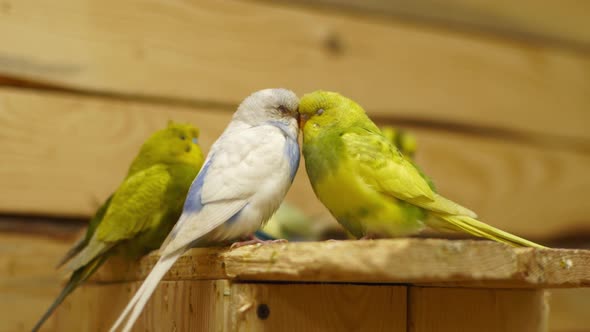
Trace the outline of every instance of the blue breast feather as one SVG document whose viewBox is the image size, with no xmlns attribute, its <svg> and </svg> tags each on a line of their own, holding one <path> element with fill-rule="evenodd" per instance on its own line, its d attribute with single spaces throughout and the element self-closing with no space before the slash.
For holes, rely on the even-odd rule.
<svg viewBox="0 0 590 332">
<path fill-rule="evenodd" d="M 298 141 L 288 136 L 286 138 L 285 150 L 285 154 L 288 159 L 290 168 L 290 177 L 292 182 L 297 172 L 300 160 L 300 153 Z"/>
<path fill-rule="evenodd" d="M 299 145 L 296 137 L 297 136 L 293 137 L 289 130 L 288 125 L 280 121 L 272 120 L 273 121 L 268 121 L 268 123 L 280 129 L 284 134 L 286 139 L 285 150 L 284 149 L 285 156 L 289 162 L 290 170 L 290 176 L 292 182 L 294 178 L 298 169 L 300 158 L 300 154 Z"/>
</svg>

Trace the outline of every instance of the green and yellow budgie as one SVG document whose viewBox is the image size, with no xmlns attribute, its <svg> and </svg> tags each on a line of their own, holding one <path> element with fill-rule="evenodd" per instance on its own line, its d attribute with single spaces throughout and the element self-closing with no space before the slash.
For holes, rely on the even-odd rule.
<svg viewBox="0 0 590 332">
<path fill-rule="evenodd" d="M 36 332 L 56 308 L 73 290 L 91 275 L 113 254 L 123 255 L 131 259 L 136 259 L 152 250 L 158 249 L 180 216 L 185 198 L 192 182 L 198 173 L 204 161 L 204 156 L 197 142 L 199 130 L 191 125 L 169 123 L 168 127 L 153 134 L 142 146 L 139 153 L 133 161 L 123 182 L 98 210 L 90 222 L 86 235 L 74 245 L 60 262 L 59 266 L 69 261 L 68 266 L 73 272 L 68 282 L 59 295 L 32 330 Z"/>
<path fill-rule="evenodd" d="M 303 151 L 307 172 L 315 193 L 338 221 L 356 237 L 394 237 L 414 234 L 422 230 L 426 225 L 438 230 L 466 232 L 473 235 L 516 246 L 543 247 L 535 243 L 495 228 L 477 220 L 474 212 L 451 201 L 436 193 L 434 187 L 424 175 L 388 140 L 357 103 L 335 92 L 316 91 L 301 97 L 299 108 L 301 120 L 300 128 L 303 132 Z M 431 216 L 426 218 L 426 212 Z"/>
</svg>

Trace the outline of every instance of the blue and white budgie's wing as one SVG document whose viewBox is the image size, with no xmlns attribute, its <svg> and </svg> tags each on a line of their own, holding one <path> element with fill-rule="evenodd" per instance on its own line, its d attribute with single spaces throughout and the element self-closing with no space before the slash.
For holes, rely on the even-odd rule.
<svg viewBox="0 0 590 332">
<path fill-rule="evenodd" d="M 279 205 L 292 180 L 292 168 L 297 168 L 299 155 L 298 150 L 296 155 L 288 155 L 289 138 L 285 137 L 280 129 L 271 125 L 262 125 L 239 131 L 239 135 L 230 135 L 217 142 L 210 154 L 212 162 L 204 166 L 201 172 L 204 173 L 202 190 L 190 191 L 181 217 L 162 251 L 162 255 L 168 255 L 194 242 L 207 233 L 206 242 L 217 242 L 235 239 L 237 235 L 251 234 L 259 227 L 261 222 L 269 218 Z M 231 226 L 219 228 L 225 221 L 231 221 Z M 197 186 L 201 173 L 193 185 Z M 251 213 L 261 213 L 258 218 Z"/>
<path fill-rule="evenodd" d="M 252 127 L 237 125 L 229 127 L 213 146 L 201 171 L 190 188 L 181 217 L 160 250 L 161 258 L 114 325 L 110 330 L 113 331 L 130 315 L 123 331 L 129 331 L 161 279 L 179 257 L 192 246 L 228 240 L 253 233 L 278 207 L 289 187 L 299 162 L 299 152 L 296 139 L 292 139 L 279 127 L 269 124 Z"/>
</svg>

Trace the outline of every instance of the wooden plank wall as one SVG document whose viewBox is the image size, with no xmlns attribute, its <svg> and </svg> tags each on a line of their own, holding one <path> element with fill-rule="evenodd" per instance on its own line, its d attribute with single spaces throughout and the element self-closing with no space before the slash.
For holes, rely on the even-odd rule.
<svg viewBox="0 0 590 332">
<path fill-rule="evenodd" d="M 491 332 L 506 331 L 523 331 L 537 332 L 546 330 L 548 311 L 543 290 L 485 289 L 457 289 L 429 287 L 409 287 L 409 327 L 408 331 L 415 332 L 439 331 L 443 332 L 460 330 L 465 331 L 487 331 Z M 457 329 L 458 324 L 461 328 Z"/>
<path fill-rule="evenodd" d="M 267 284 L 232 283 L 216 280 L 185 280 L 180 281 L 163 281 L 152 296 L 161 301 L 150 301 L 136 323 L 134 331 L 306 331 L 330 332 L 347 330 L 406 331 L 406 286 L 345 285 L 341 284 Z M 86 286 L 67 300 L 50 324 L 53 331 L 87 331 L 89 326 L 96 326 L 100 331 L 108 329 L 123 308 L 131 294 L 139 288 L 139 282 Z M 261 319 L 258 310 L 261 305 L 268 309 L 268 315 Z M 168 305 L 175 302 L 182 303 L 181 307 Z M 322 325 L 314 324 L 319 320 L 324 321 Z M 82 307 L 73 303 L 86 303 Z M 101 300 L 93 301 L 100 294 Z M 72 320 L 72 315 L 78 319 Z"/>
<path fill-rule="evenodd" d="M 164 126 L 169 119 L 191 122 L 201 127 L 204 150 L 222 131 L 240 99 L 260 88 L 283 86 L 300 93 L 322 88 L 341 92 L 359 101 L 379 123 L 394 124 L 411 130 L 419 137 L 419 162 L 436 181 L 442 193 L 476 210 L 486 222 L 548 244 L 583 245 L 590 239 L 589 205 L 586 201 L 590 194 L 590 113 L 590 21 L 586 20 L 587 4 L 573 0 L 554 5 L 529 2 L 481 4 L 460 0 L 447 1 L 425 0 L 409 2 L 373 0 L 360 5 L 348 0 L 298 1 L 190 1 L 186 2 L 93 0 L 48 2 L 1 0 L 0 5 L 0 250 L 0 293 L 0 331 L 27 331 L 56 292 L 59 276 L 50 269 L 84 221 L 119 182 L 139 145 L 152 131 Z M 328 219 L 325 209 L 315 199 L 302 168 L 287 199 L 322 220 Z M 39 259 L 25 264 L 19 261 L 31 255 Z M 575 328 L 575 319 L 568 319 L 567 329 Z"/>
</svg>

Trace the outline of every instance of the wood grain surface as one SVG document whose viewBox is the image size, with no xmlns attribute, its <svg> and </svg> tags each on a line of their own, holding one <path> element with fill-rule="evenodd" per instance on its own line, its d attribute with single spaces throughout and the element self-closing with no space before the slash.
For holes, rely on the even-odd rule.
<svg viewBox="0 0 590 332">
<path fill-rule="evenodd" d="M 223 289 L 224 281 L 202 280 L 196 281 L 162 282 L 155 291 L 133 329 L 135 331 L 222 331 L 223 315 Z M 44 328 L 45 331 L 108 331 L 127 303 L 141 284 L 138 282 L 108 285 L 86 285 L 82 287 L 65 301 L 59 308 Z"/>
<path fill-rule="evenodd" d="M 57 295 L 62 286 L 64 275 L 55 270 L 55 265 L 71 244 L 71 241 L 66 241 L 52 237 L 36 236 L 17 234 L 9 234 L 0 232 L 0 332 L 19 332 L 30 331 L 36 321 L 42 314 Z"/>
<path fill-rule="evenodd" d="M 505 332 L 519 331 L 526 332 L 546 332 L 549 309 L 544 290 L 538 290 L 488 289 L 490 290 L 473 289 L 433 288 L 411 287 L 409 291 L 408 323 L 410 332 L 425 332 L 429 331 L 448 332 L 462 331 Z"/>
<path fill-rule="evenodd" d="M 350 331 L 406 331 L 406 286 L 351 285 L 347 284 L 245 284 L 234 284 L 232 288 L 232 297 L 239 299 L 235 306 L 237 308 L 231 331 Z M 260 306 L 266 306 L 269 316 L 262 320 L 259 314 Z"/>
<path fill-rule="evenodd" d="M 569 50 L 483 36 L 468 30 L 458 32 L 406 21 L 382 20 L 373 16 L 293 7 L 273 3 L 245 1 L 207 1 L 175 3 L 164 1 L 99 1 L 95 0 L 47 2 L 5 0 L 0 22 L 0 73 L 79 89 L 137 96 L 151 96 L 235 105 L 251 92 L 262 88 L 283 86 L 302 94 L 317 89 L 335 90 L 352 97 L 374 114 L 511 129 L 537 134 L 552 134 L 564 138 L 583 138 L 587 145 L 589 137 L 587 108 L 590 103 L 590 58 L 585 54 L 573 53 Z"/>
<path fill-rule="evenodd" d="M 418 239 L 404 239 L 308 242 L 272 244 L 247 246 L 231 250 L 222 247 L 193 249 L 180 258 L 164 278 L 166 280 L 221 279 L 269 281 L 284 281 L 431 284 L 443 284 L 456 287 L 526 287 L 533 288 L 590 286 L 590 271 L 586 268 L 590 262 L 590 251 L 584 250 L 514 248 L 489 241 Z M 95 282 L 115 282 L 141 280 L 146 277 L 158 258 L 157 253 L 152 253 L 136 264 L 112 260 L 91 279 Z"/>
<path fill-rule="evenodd" d="M 585 14 L 590 10 L 589 2 L 571 0 L 555 2 L 520 1 L 516 2 L 502 1 L 438 0 L 402 1 L 380 0 L 371 0 L 360 2 L 352 0 L 298 0 L 283 2 L 310 5 L 316 7 L 320 5 L 331 10 L 343 10 L 367 12 L 390 17 L 395 20 L 417 21 L 439 27 L 458 31 L 467 30 L 496 35 L 500 38 L 516 38 L 527 42 L 568 48 L 580 52 L 588 52 L 590 48 L 590 25 Z"/>
<path fill-rule="evenodd" d="M 590 298 L 590 288 L 584 288 L 582 289 L 556 289 L 550 291 L 550 302 L 549 331 L 554 332 L 579 332 L 588 331 L 588 302 Z"/>
</svg>

